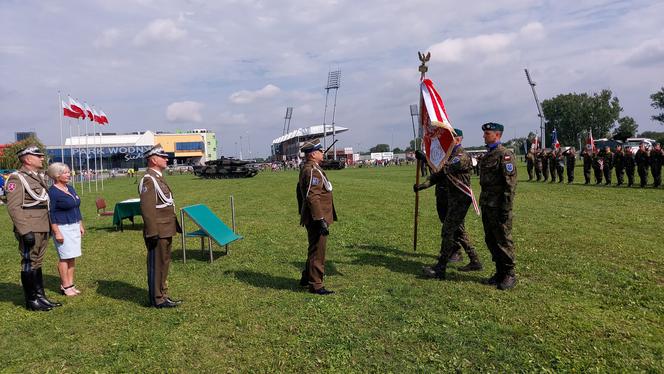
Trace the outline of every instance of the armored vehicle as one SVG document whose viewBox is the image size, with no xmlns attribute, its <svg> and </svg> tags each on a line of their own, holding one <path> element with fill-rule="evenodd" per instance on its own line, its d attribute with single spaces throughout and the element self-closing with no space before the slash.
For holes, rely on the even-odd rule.
<svg viewBox="0 0 664 374">
<path fill-rule="evenodd" d="M 194 166 L 194 174 L 200 177 L 207 179 L 238 178 L 242 178 L 253 177 L 258 174 L 260 169 L 252 160 L 240 160 L 233 158 L 220 157 L 220 159 L 208 161 L 203 165 Z"/>
<path fill-rule="evenodd" d="M 321 165 L 322 169 L 327 170 L 335 170 L 344 169 L 346 166 L 345 160 L 340 160 L 327 159 L 322 161 Z"/>
</svg>

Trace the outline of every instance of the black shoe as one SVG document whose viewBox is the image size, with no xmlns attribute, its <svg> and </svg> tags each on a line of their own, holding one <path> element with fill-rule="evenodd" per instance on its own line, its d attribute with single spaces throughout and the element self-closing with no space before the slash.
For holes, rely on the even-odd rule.
<svg viewBox="0 0 664 374">
<path fill-rule="evenodd" d="M 456 252 L 448 259 L 448 263 L 454 263 L 463 261 L 463 257 L 460 252 Z"/>
<path fill-rule="evenodd" d="M 169 298 L 166 298 L 166 300 L 172 303 L 178 305 L 180 305 L 184 302 L 181 300 L 173 300 Z"/>
<path fill-rule="evenodd" d="M 472 261 L 468 264 L 464 266 L 457 269 L 459 271 L 466 272 L 475 271 L 479 271 L 483 269 L 483 268 L 482 264 L 478 261 L 474 261 L 470 260 Z"/>
<path fill-rule="evenodd" d="M 502 277 L 502 275 L 495 273 L 489 278 L 484 281 L 484 284 L 491 285 L 495 286 L 499 284 Z"/>
<path fill-rule="evenodd" d="M 323 287 L 321 288 L 316 290 L 314 289 L 310 289 L 309 292 L 313 294 L 320 295 L 328 295 L 333 294 L 336 292 L 329 290 L 328 290 Z"/>
<path fill-rule="evenodd" d="M 302 274 L 301 278 L 299 282 L 299 284 L 301 287 L 305 287 L 309 285 L 308 276 L 307 276 L 305 271 L 303 271 Z"/>
<path fill-rule="evenodd" d="M 446 279 L 445 269 L 441 269 L 441 268 L 437 266 L 429 267 L 431 266 L 426 266 L 422 268 L 423 273 L 426 277 L 431 278 L 443 280 Z"/>
<path fill-rule="evenodd" d="M 515 275 L 511 275 L 507 274 L 504 278 L 496 287 L 500 290 L 508 290 L 514 288 L 517 282 L 516 276 Z"/>
<path fill-rule="evenodd" d="M 155 305 L 156 308 L 173 308 L 178 306 L 179 304 L 168 299 L 165 300 L 165 301 L 160 304 Z"/>
<path fill-rule="evenodd" d="M 25 303 L 26 309 L 33 311 L 50 311 L 52 307 L 41 303 L 37 298 L 36 290 L 35 289 L 33 271 L 21 271 L 21 281 L 24 293 L 25 299 Z"/>
</svg>

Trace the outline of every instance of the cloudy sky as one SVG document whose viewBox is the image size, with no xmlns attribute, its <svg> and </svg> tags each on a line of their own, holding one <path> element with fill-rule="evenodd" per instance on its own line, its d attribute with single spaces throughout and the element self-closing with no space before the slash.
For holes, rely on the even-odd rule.
<svg viewBox="0 0 664 374">
<path fill-rule="evenodd" d="M 481 145 L 480 125 L 490 120 L 506 124 L 506 137 L 523 136 L 539 127 L 535 106 L 522 69 L 529 67 L 541 99 L 572 92 L 595 92 L 608 87 L 620 99 L 625 114 L 636 118 L 640 131 L 664 129 L 651 119 L 650 95 L 664 85 L 664 1 L 631 0 L 542 1 L 520 0 L 482 1 L 413 0 L 407 1 L 286 0 L 278 1 L 243 0 L 203 1 L 112 0 L 64 1 L 0 0 L 0 130 L 0 142 L 10 142 L 16 130 L 34 130 L 45 143 L 55 145 L 60 143 L 58 90 L 105 111 L 110 121 L 107 132 L 206 128 L 217 133 L 223 155 L 237 155 L 240 147 L 254 157 L 268 155 L 271 140 L 281 135 L 286 107 L 294 107 L 291 129 L 322 123 L 328 71 L 341 69 L 342 79 L 337 101 L 336 123 L 351 130 L 339 136 L 341 145 L 365 150 L 380 142 L 404 148 L 413 134 L 408 106 L 418 102 L 418 51 L 432 51 L 429 73 L 445 101 L 452 124 L 464 130 L 467 145 Z"/>
</svg>

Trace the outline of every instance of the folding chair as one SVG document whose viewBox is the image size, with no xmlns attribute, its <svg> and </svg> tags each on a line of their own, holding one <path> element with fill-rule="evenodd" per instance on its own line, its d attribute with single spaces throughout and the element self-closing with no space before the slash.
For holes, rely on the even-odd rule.
<svg viewBox="0 0 664 374">
<path fill-rule="evenodd" d="M 115 212 L 106 211 L 106 207 L 107 207 L 105 200 L 100 197 L 96 199 L 97 216 L 113 216 Z"/>
<path fill-rule="evenodd" d="M 205 249 L 204 241 L 207 239 L 210 262 L 214 261 L 211 242 L 213 239 L 219 246 L 226 246 L 226 253 L 228 253 L 228 244 L 244 237 L 238 235 L 222 221 L 205 205 L 201 204 L 196 205 L 188 206 L 181 209 L 180 213 L 183 233 L 182 238 L 183 262 L 186 263 L 186 237 L 201 237 L 201 252 Z M 201 229 L 190 232 L 186 232 L 185 216 L 187 216 Z"/>
</svg>

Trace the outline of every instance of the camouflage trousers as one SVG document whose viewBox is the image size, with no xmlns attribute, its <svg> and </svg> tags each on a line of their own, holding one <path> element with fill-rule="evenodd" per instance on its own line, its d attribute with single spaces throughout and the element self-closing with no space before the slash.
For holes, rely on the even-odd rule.
<svg viewBox="0 0 664 374">
<path fill-rule="evenodd" d="M 462 248 L 471 259 L 477 259 L 477 255 L 475 249 L 473 248 L 465 227 L 465 217 L 471 203 L 470 197 L 464 196 L 448 200 L 446 193 L 444 198 L 440 196 L 437 190 L 437 213 L 442 224 L 441 233 L 441 245 L 439 261 L 444 265 L 451 256 Z"/>
<path fill-rule="evenodd" d="M 515 255 L 514 244 L 512 238 L 512 224 L 513 212 L 498 208 L 482 206 L 482 219 L 485 236 L 485 242 L 491 254 L 496 267 L 497 274 L 514 274 L 515 260 Z"/>
</svg>

